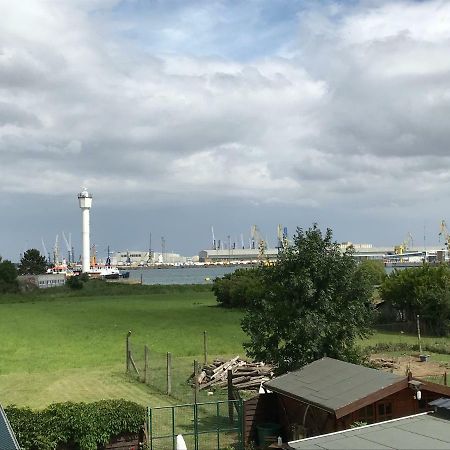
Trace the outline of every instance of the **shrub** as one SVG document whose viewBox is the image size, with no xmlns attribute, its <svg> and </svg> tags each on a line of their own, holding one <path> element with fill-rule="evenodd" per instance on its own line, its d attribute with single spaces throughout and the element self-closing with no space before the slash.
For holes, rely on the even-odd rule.
<svg viewBox="0 0 450 450">
<path fill-rule="evenodd" d="M 76 403 L 70 402 L 53 404 L 41 411 L 34 411 L 29 408 L 20 408 L 13 406 L 6 407 L 5 411 L 22 449 L 23 450 L 53 450 L 63 446 L 67 446 L 84 450 L 97 450 L 98 446 L 108 443 L 111 439 L 120 435 L 135 434 L 139 433 L 145 420 L 145 408 L 133 402 L 122 400 L 103 400 L 98 402 L 88 403 Z"/>
</svg>

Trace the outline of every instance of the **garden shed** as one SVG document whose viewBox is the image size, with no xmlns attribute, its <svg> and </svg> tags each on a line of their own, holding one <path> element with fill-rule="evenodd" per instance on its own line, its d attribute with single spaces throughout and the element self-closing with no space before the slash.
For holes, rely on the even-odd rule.
<svg viewBox="0 0 450 450">
<path fill-rule="evenodd" d="M 264 422 L 279 424 L 280 428 L 277 433 L 286 441 L 333 432 L 349 428 L 356 422 L 371 424 L 430 410 L 429 402 L 441 397 L 450 398 L 450 387 L 422 381 L 414 380 L 411 375 L 403 376 L 325 357 L 298 370 L 282 375 L 263 384 L 267 394 L 261 394 L 245 407 L 245 434 L 248 440 L 256 439 L 258 425 Z"/>
</svg>

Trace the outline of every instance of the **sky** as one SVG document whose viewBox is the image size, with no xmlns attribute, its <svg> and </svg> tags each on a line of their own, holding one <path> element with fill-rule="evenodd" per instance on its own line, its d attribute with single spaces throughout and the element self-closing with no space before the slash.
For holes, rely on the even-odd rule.
<svg viewBox="0 0 450 450">
<path fill-rule="evenodd" d="M 213 225 L 216 239 L 248 242 L 251 226 L 257 225 L 270 244 L 275 245 L 277 223 L 287 227 L 290 235 L 317 222 L 321 228 L 332 228 L 335 240 L 386 246 L 401 243 L 410 232 L 416 245 L 438 245 L 439 223 L 450 218 L 450 2 L 443 0 L 271 0 L 20 0 L 0 0 L 0 255 L 16 262 L 27 248 L 53 247 L 57 235 L 71 233 L 77 254 L 80 248 L 82 222 L 76 194 L 86 185 L 94 197 L 91 213 L 91 238 L 101 256 L 109 245 L 112 250 L 146 250 L 152 233 L 152 248 L 159 252 L 163 235 L 167 250 L 191 256 L 211 246 Z"/>
</svg>

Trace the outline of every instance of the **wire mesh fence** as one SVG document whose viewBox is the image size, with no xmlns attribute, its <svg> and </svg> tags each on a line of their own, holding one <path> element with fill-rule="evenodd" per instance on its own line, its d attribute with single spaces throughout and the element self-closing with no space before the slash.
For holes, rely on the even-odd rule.
<svg viewBox="0 0 450 450">
<path fill-rule="evenodd" d="M 177 435 L 182 435 L 188 448 L 195 450 L 224 450 L 232 449 L 243 450 L 242 417 L 242 401 L 238 400 L 227 401 L 206 402 L 154 408 L 148 408 L 148 432 L 150 450 L 176 450 Z"/>
<path fill-rule="evenodd" d="M 128 341 L 127 348 L 127 352 L 129 359 L 127 362 L 128 373 L 136 378 L 140 381 L 148 385 L 160 393 L 169 395 L 176 400 L 182 402 L 207 402 L 213 400 L 227 400 L 227 392 L 226 388 L 216 388 L 211 386 L 207 389 L 199 389 L 196 391 L 193 378 L 195 361 L 193 357 L 178 356 L 169 352 L 165 353 L 155 352 L 145 345 L 138 345 Z"/>
<path fill-rule="evenodd" d="M 440 384 L 447 386 L 450 386 L 450 380 L 446 372 L 442 374 L 439 374 L 422 375 L 419 377 L 415 377 L 417 378 L 424 381 L 428 381 L 433 383 Z"/>
</svg>

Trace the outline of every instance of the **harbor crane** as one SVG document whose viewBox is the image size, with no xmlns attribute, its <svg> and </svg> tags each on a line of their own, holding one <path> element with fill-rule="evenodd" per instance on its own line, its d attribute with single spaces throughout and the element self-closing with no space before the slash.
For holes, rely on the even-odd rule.
<svg viewBox="0 0 450 450">
<path fill-rule="evenodd" d="M 267 242 L 263 237 L 257 226 L 258 225 L 253 225 L 251 229 L 251 238 L 252 246 L 251 246 L 253 249 L 258 248 L 259 255 L 260 259 L 264 257 L 265 251 L 267 248 Z"/>
<path fill-rule="evenodd" d="M 443 242 L 447 249 L 449 248 L 450 240 L 450 235 L 448 230 L 447 225 L 445 220 L 442 220 L 440 224 L 440 231 L 438 235 L 439 237 L 439 242 L 441 242 L 441 237 L 443 240 Z"/>
<path fill-rule="evenodd" d="M 47 249 L 44 242 L 43 238 L 41 238 L 42 247 L 44 252 L 44 256 L 47 258 L 47 262 L 50 264 L 51 261 L 50 254 L 47 250 Z"/>
<path fill-rule="evenodd" d="M 71 241 L 71 235 L 69 232 L 69 240 L 67 239 L 65 234 L 63 230 L 62 235 L 63 239 L 67 249 L 68 255 L 68 261 L 69 265 L 71 263 L 73 259 Z"/>
<path fill-rule="evenodd" d="M 413 237 L 412 235 L 409 231 L 405 237 L 405 238 L 401 244 L 394 247 L 394 253 L 399 255 L 403 254 L 409 250 L 413 249 Z"/>
<path fill-rule="evenodd" d="M 287 227 L 283 227 L 280 223 L 277 228 L 278 248 L 278 249 L 285 248 L 286 248 L 288 244 L 287 231 Z"/>
</svg>

